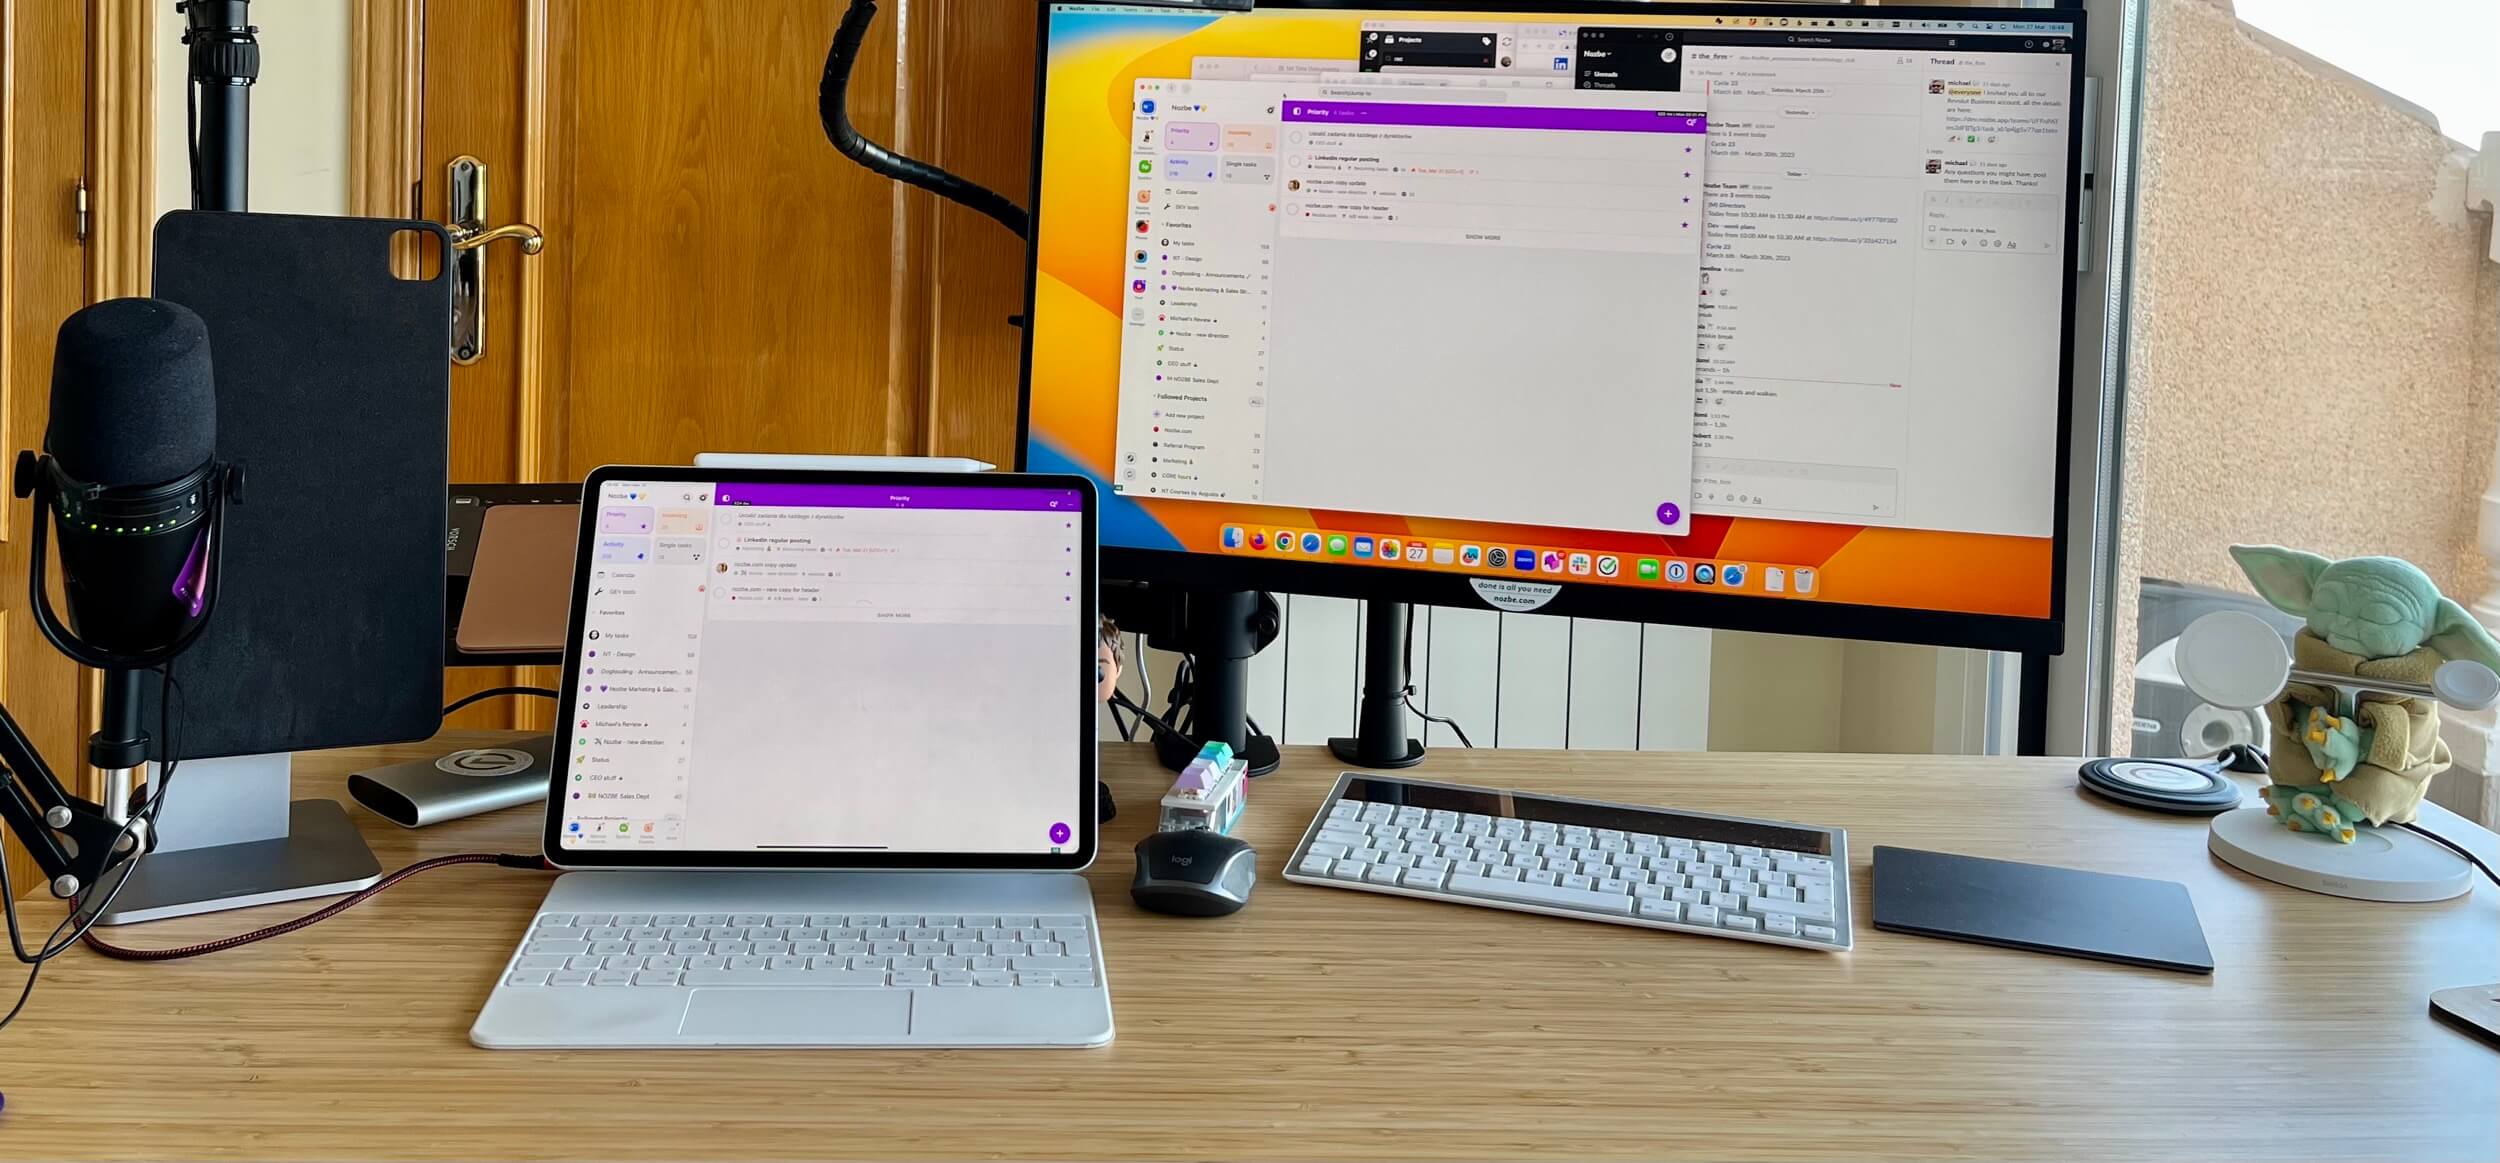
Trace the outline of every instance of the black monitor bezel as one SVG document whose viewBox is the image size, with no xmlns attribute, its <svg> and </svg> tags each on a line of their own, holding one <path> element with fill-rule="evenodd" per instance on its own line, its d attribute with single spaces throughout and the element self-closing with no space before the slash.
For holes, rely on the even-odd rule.
<svg viewBox="0 0 2500 1163">
<path fill-rule="evenodd" d="M 2037 618 L 1564 581 L 1538 574 L 1531 580 L 1559 587 L 1554 597 L 1534 610 L 1549 615 L 2052 655 L 2064 652 L 2067 607 L 2078 312 L 2082 278 L 2069 273 L 2062 300 L 2050 613 Z M 1470 582 L 1480 575 L 1105 545 L 1101 549 L 1104 577 L 1198 589 L 1256 590 L 1470 608 L 1486 606 Z M 2080 66 L 2087 54 L 2087 15 L 2081 8 L 1849 7 L 1815 4 L 1758 4 L 1723 1 L 1664 4 L 1636 0 L 1256 0 L 1260 9 L 1459 13 L 1477 12 L 1563 16 L 1659 15 L 1666 12 L 1825 19 L 1845 12 L 1883 19 L 2065 23 L 2072 25 L 2070 57 Z M 1016 464 L 1029 469 L 1034 348 L 1052 11 L 1063 4 L 1106 3 L 1118 0 L 1045 0 L 1037 5 L 1035 86 Z M 2076 112 L 2068 163 L 2065 257 L 2070 268 L 2084 238 L 2080 223 L 2086 160 L 2086 70 L 2073 68 L 2070 107 Z M 1219 16 L 1222 8 L 1196 9 Z"/>
</svg>

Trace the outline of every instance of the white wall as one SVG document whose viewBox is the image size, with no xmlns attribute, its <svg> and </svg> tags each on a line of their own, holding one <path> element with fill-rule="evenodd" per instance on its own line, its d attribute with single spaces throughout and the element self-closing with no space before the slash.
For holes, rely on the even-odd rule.
<svg viewBox="0 0 2500 1163">
<path fill-rule="evenodd" d="M 347 0 L 264 0 L 252 6 L 251 19 L 259 28 L 263 75 L 253 89 L 250 210 L 327 215 L 346 215 L 348 206 L 350 12 Z M 157 5 L 156 102 L 156 212 L 191 208 L 186 106 L 189 90 L 187 48 L 181 43 L 184 21 L 170 0 L 125 0 Z"/>
</svg>

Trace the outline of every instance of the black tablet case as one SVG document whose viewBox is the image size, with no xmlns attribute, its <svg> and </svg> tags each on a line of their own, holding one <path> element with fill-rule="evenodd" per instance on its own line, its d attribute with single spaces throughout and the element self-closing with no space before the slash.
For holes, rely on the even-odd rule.
<svg viewBox="0 0 2500 1163">
<path fill-rule="evenodd" d="M 1997 860 L 1877 846 L 1873 858 L 1873 922 L 1876 929 L 2195 973 L 2211 973 L 2214 965 L 2189 893 L 2178 883 Z"/>
<path fill-rule="evenodd" d="M 244 502 L 229 508 L 217 603 L 206 632 L 174 665 L 179 755 L 206 758 L 421 740 L 438 731 L 443 697 L 451 298 L 449 277 L 402 281 L 389 268 L 391 241 L 401 231 L 419 231 L 448 258 L 448 236 L 426 222 L 182 211 L 161 218 L 155 235 L 155 294 L 193 309 L 207 324 L 217 389 L 219 456 L 244 467 Z"/>
</svg>

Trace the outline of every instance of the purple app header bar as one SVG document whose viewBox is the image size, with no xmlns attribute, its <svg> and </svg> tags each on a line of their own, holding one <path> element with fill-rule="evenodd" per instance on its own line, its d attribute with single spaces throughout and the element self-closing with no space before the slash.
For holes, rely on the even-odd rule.
<svg viewBox="0 0 2500 1163">
<path fill-rule="evenodd" d="M 860 508 L 935 510 L 978 510 L 1079 512 L 1082 507 L 1082 495 L 1075 490 L 936 486 L 897 487 L 841 484 L 744 484 L 725 482 L 716 486 L 715 507 Z"/>
<path fill-rule="evenodd" d="M 1285 122 L 1386 126 L 1523 129 L 1599 132 L 1706 134 L 1707 116 L 1677 111 L 1627 109 L 1304 101 L 1288 103 L 1283 112 Z"/>
</svg>

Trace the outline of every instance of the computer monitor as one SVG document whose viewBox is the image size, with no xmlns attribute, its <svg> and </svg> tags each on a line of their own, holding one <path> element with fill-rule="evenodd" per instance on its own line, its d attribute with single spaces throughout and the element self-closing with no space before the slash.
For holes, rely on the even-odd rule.
<svg viewBox="0 0 2500 1163">
<path fill-rule="evenodd" d="M 2081 11 L 1504 0 L 1153 4 L 1057 0 L 1043 5 L 1022 462 L 1100 482 L 1107 576 L 1208 587 L 1259 589 L 2046 653 L 2060 649 L 2085 30 Z"/>
</svg>

